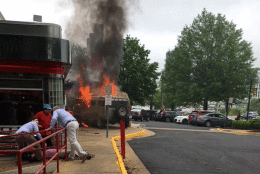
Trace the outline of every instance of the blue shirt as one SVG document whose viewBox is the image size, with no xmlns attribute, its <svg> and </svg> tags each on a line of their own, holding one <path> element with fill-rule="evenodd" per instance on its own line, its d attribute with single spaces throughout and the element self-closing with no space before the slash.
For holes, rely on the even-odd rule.
<svg viewBox="0 0 260 174">
<path fill-rule="evenodd" d="M 20 127 L 16 132 L 16 134 L 22 133 L 25 132 L 29 133 L 34 132 L 35 132 L 39 131 L 38 126 L 36 122 L 30 122 L 28 123 L 27 123 Z M 41 137 L 40 133 L 36 133 L 37 137 L 40 139 L 42 139 L 42 135 Z"/>
<path fill-rule="evenodd" d="M 50 126 L 51 130 L 57 122 L 58 123 L 63 127 L 65 127 L 65 124 L 69 121 L 75 120 L 76 122 L 76 119 L 68 112 L 64 109 L 62 108 L 63 109 L 58 109 L 54 111 L 53 116 L 51 120 Z"/>
</svg>

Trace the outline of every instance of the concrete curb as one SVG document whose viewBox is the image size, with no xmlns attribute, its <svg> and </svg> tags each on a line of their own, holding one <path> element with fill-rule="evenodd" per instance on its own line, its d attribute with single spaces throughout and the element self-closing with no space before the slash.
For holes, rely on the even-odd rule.
<svg viewBox="0 0 260 174">
<path fill-rule="evenodd" d="M 224 129 L 217 128 L 216 130 L 220 132 L 233 134 L 248 135 L 260 135 L 260 133 L 247 132 L 246 130 L 236 131 L 228 131 Z"/>
<path fill-rule="evenodd" d="M 121 154 L 120 154 L 115 141 L 121 140 L 119 139 L 122 137 L 118 136 L 114 136 L 116 137 L 112 137 L 111 140 L 112 144 L 118 160 L 118 164 L 120 168 L 121 172 L 121 174 L 127 174 L 127 171 L 124 164 Z M 144 129 L 142 132 L 139 132 L 125 135 L 126 140 L 127 138 L 131 138 L 139 136 L 146 135 L 146 133 Z"/>
</svg>

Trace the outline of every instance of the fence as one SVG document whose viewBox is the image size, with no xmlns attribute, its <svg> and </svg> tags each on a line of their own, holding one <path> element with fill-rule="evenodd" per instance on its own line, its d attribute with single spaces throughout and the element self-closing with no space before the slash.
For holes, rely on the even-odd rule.
<svg viewBox="0 0 260 174">
<path fill-rule="evenodd" d="M 27 152 L 32 152 L 40 150 L 44 151 L 43 152 L 43 157 L 42 162 L 43 160 L 43 166 L 35 173 L 37 174 L 43 171 L 44 174 L 46 174 L 46 168 L 49 163 L 56 157 L 57 165 L 57 173 L 59 173 L 59 154 L 64 148 L 65 150 L 65 161 L 67 161 L 67 134 L 65 128 L 54 128 L 55 132 L 48 136 L 38 141 L 23 148 L 19 150 L 0 150 L 0 156 L 11 154 L 17 154 L 18 158 L 18 174 L 22 174 L 22 153 Z M 47 162 L 46 159 L 46 149 L 50 149 L 54 147 L 46 147 L 45 142 L 46 144 L 46 140 L 54 136 L 56 137 L 55 141 L 56 151 L 55 155 L 51 157 Z M 29 133 L 23 133 L 19 134 L 7 135 L 17 130 L 12 130 L 10 131 L 4 131 L 0 132 L 0 136 L 2 134 L 6 135 L 1 137 L 0 138 L 8 138 L 17 136 L 22 135 L 33 134 L 43 132 L 41 131 Z M 35 149 L 32 147 L 39 144 L 42 143 L 42 148 Z M 6 145 L 0 146 L 0 148 L 2 148 L 15 146 L 17 145 L 13 144 L 11 145 Z M 66 132 L 65 133 L 64 140 L 62 138 L 62 131 Z M 48 130 L 43 130 L 46 131 L 50 131 L 50 129 L 46 129 Z M 59 138 L 59 134 L 60 136 L 60 141 Z"/>
</svg>

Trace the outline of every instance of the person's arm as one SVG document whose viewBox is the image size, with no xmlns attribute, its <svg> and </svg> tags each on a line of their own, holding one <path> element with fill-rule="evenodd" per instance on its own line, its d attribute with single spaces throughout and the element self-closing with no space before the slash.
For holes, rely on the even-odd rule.
<svg viewBox="0 0 260 174">
<path fill-rule="evenodd" d="M 36 122 L 34 125 L 33 123 L 34 128 L 34 132 L 38 132 L 39 130 Z M 42 137 L 40 133 L 36 133 L 36 135 L 41 141 Z"/>
<path fill-rule="evenodd" d="M 58 115 L 57 111 L 54 111 L 53 116 L 51 120 L 50 127 L 50 129 L 53 129 L 54 126 L 57 122 Z"/>
</svg>

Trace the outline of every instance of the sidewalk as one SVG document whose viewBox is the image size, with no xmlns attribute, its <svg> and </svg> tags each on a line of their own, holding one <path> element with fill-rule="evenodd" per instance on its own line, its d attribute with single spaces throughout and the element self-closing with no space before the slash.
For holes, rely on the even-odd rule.
<svg viewBox="0 0 260 174">
<path fill-rule="evenodd" d="M 87 160 L 82 164 L 80 159 L 76 157 L 74 161 L 64 161 L 60 159 L 59 173 L 64 174 L 64 173 L 73 174 L 94 173 L 96 174 L 101 173 L 122 174 L 119 166 L 117 157 L 111 142 L 111 137 L 120 136 L 120 125 L 113 125 L 109 127 L 108 138 L 106 138 L 106 129 L 101 129 L 80 127 L 78 137 L 78 141 L 84 150 L 96 155 L 92 160 Z M 126 165 L 126 169 L 132 174 L 149 174 L 149 172 L 142 163 L 138 157 L 128 144 L 127 141 L 131 139 L 126 139 L 126 157 L 124 160 L 124 164 Z M 11 157 L 6 157 L 6 163 L 2 156 L 2 162 L 0 159 L 0 164 L 2 164 L 2 167 L 0 171 L 0 174 L 4 173 L 7 174 L 17 174 L 17 165 L 15 165 L 15 156 Z M 32 163 L 24 162 L 23 169 L 23 174 L 30 174 L 34 173 L 42 166 L 42 162 L 36 163 Z M 132 124 L 132 127 L 130 127 L 125 130 L 125 135 L 133 133 L 141 132 L 144 130 L 137 124 Z M 57 173 L 56 166 L 56 160 L 47 166 L 47 173 Z M 153 136 L 154 134 L 152 131 L 146 130 L 146 135 L 134 138 L 143 138 L 149 136 Z M 119 151 L 121 151 L 120 141 L 116 141 L 116 144 Z M 68 150 L 70 150 L 70 145 L 68 142 Z M 12 166 L 14 167 L 6 167 L 13 163 Z"/>
<path fill-rule="evenodd" d="M 120 125 L 109 126 L 108 138 L 106 138 L 106 129 L 84 128 L 85 127 L 80 128 L 79 134 L 78 136 L 78 140 L 81 145 L 83 149 L 91 153 L 95 154 L 94 158 L 90 160 L 86 160 L 82 165 L 81 160 L 68 161 L 70 162 L 62 161 L 60 164 L 60 169 L 59 173 L 77 174 L 90 173 L 115 173 L 120 174 L 121 171 L 118 165 L 118 161 L 114 150 L 111 141 L 111 137 L 120 136 Z M 137 173 L 147 174 L 149 173 L 142 163 L 128 144 L 126 142 L 126 156 L 125 163 L 131 172 L 132 174 Z M 141 132 L 143 129 L 136 127 L 133 126 L 125 130 L 125 134 Z M 154 135 L 152 131 L 148 131 L 148 135 L 142 136 L 142 137 Z M 117 141 L 117 147 L 120 152 L 120 141 Z"/>
</svg>

